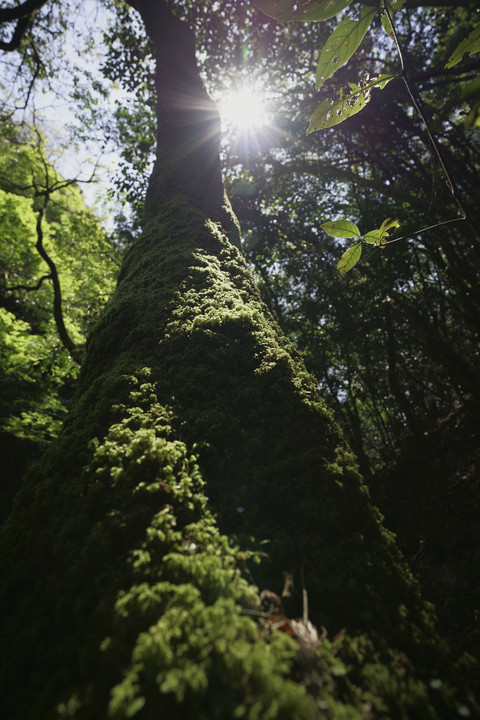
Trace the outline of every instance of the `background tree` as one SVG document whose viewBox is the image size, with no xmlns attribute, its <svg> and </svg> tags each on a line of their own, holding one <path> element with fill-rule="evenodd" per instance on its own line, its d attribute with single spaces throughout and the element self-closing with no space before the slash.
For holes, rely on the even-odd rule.
<svg viewBox="0 0 480 720">
<path fill-rule="evenodd" d="M 86 206 L 76 182 L 62 179 L 46 159 L 46 149 L 39 133 L 4 122 L 0 146 L 0 214 L 2 225 L 0 244 L 1 289 L 0 330 L 2 336 L 0 424 L 2 448 L 7 461 L 3 468 L 2 491 L 2 515 L 9 511 L 12 496 L 19 486 L 19 478 L 27 465 L 57 433 L 72 395 L 87 328 L 114 288 L 118 252 L 94 215 Z"/>
</svg>

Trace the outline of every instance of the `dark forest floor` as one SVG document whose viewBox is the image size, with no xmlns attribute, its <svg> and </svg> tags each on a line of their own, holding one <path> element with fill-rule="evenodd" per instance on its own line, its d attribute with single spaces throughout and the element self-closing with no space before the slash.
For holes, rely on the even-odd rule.
<svg viewBox="0 0 480 720">
<path fill-rule="evenodd" d="M 385 524 L 396 533 L 398 543 L 420 583 L 424 597 L 436 605 L 439 632 L 449 644 L 455 657 L 459 657 L 466 653 L 480 662 L 480 406 L 472 396 L 465 396 L 455 402 L 450 412 L 438 421 L 436 426 L 405 448 L 399 461 L 371 482 L 372 498 L 385 516 Z M 480 664 L 464 671 L 475 695 L 480 697 Z"/>
</svg>

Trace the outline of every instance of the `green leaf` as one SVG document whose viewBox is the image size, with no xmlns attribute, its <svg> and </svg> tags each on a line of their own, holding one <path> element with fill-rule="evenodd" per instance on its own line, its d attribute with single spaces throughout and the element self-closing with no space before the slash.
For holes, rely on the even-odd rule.
<svg viewBox="0 0 480 720">
<path fill-rule="evenodd" d="M 364 37 L 377 11 L 377 8 L 367 6 L 361 9 L 360 19 L 356 21 L 346 18 L 341 22 L 330 36 L 322 49 L 317 67 L 316 76 L 316 85 L 318 90 L 325 81 L 347 62 L 357 49 Z"/>
<path fill-rule="evenodd" d="M 398 219 L 396 219 L 392 220 L 391 218 L 387 218 L 382 224 L 379 230 L 383 237 L 390 235 L 387 231 L 391 229 L 392 228 L 396 228 L 400 227 L 400 223 Z"/>
<path fill-rule="evenodd" d="M 396 219 L 392 220 L 388 217 L 382 224 L 379 229 L 373 230 L 367 233 L 364 238 L 364 242 L 372 244 L 378 246 L 383 243 L 384 239 L 390 235 L 388 231 L 392 228 L 397 228 L 400 226 L 400 222 Z"/>
<path fill-rule="evenodd" d="M 137 697 L 129 702 L 125 709 L 125 716 L 128 718 L 134 717 L 144 706 L 146 701 L 144 697 Z"/>
<path fill-rule="evenodd" d="M 374 230 L 367 233 L 364 238 L 364 242 L 376 245 L 380 245 L 381 238 L 382 238 L 381 232 L 379 229 L 375 230 Z"/>
<path fill-rule="evenodd" d="M 309 2 L 299 2 L 295 0 L 255 0 L 254 4 L 258 9 L 271 17 L 281 21 L 301 21 L 305 22 L 326 20 L 335 16 L 350 4 L 353 0 L 312 0 Z"/>
<path fill-rule="evenodd" d="M 360 232 L 357 226 L 353 223 L 345 219 L 340 219 L 335 221 L 328 221 L 320 226 L 326 233 L 333 237 L 340 238 L 360 238 Z"/>
<path fill-rule="evenodd" d="M 393 29 L 388 16 L 384 9 L 381 15 L 381 19 L 382 25 L 385 31 L 389 37 L 393 38 Z M 387 5 L 390 15 L 393 15 L 394 13 L 402 8 L 406 1 L 407 0 L 388 0 Z"/>
<path fill-rule="evenodd" d="M 344 252 L 337 264 L 337 270 L 342 276 L 356 265 L 360 259 L 362 250 L 362 244 L 358 243 Z"/>
<path fill-rule="evenodd" d="M 470 55 L 480 51 L 480 23 L 472 31 L 458 46 L 452 54 L 445 66 L 447 69 L 459 63 L 463 58 L 466 52 Z"/>
<path fill-rule="evenodd" d="M 469 103 L 470 107 L 470 111 L 466 121 L 466 127 L 476 127 L 480 126 L 480 76 L 467 84 L 463 89 L 461 93 L 461 98 Z"/>
<path fill-rule="evenodd" d="M 362 110 L 370 99 L 370 92 L 372 88 L 378 88 L 382 89 L 397 76 L 385 74 L 374 78 L 376 79 L 359 84 L 355 83 L 350 83 L 342 88 L 339 93 L 339 99 L 335 100 L 325 99 L 317 108 L 310 119 L 310 124 L 307 130 L 307 134 L 320 129 L 325 129 L 336 125 L 340 123 Z"/>
</svg>

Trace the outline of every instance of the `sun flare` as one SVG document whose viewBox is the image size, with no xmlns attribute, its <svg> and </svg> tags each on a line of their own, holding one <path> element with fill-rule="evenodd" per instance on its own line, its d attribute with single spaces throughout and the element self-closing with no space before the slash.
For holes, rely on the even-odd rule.
<svg viewBox="0 0 480 720">
<path fill-rule="evenodd" d="M 252 87 L 244 87 L 228 94 L 219 103 L 221 117 L 223 122 L 228 125 L 244 130 L 249 130 L 263 126 L 268 124 L 268 115 L 265 103 L 261 92 Z"/>
</svg>

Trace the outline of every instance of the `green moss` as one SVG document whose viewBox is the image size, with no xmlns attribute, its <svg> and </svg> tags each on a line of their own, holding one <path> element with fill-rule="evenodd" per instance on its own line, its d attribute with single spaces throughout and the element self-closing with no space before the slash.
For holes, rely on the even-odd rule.
<svg viewBox="0 0 480 720">
<path fill-rule="evenodd" d="M 462 704 L 475 714 L 434 631 L 432 609 L 423 602 L 404 563 L 369 500 L 351 454 L 297 354 L 264 307 L 241 255 L 220 229 L 185 202 L 169 202 L 148 222 L 143 235 L 127 254 L 116 293 L 91 333 L 76 400 L 58 441 L 30 473 L 2 538 L 4 588 L 6 706 L 8 718 L 159 718 L 336 718 L 454 718 Z M 300 569 L 304 569 L 311 619 L 328 630 L 327 640 L 291 639 L 261 607 L 258 587 L 281 593 L 284 571 L 294 574 L 296 589 L 286 604 L 289 617 L 301 616 Z"/>
</svg>

